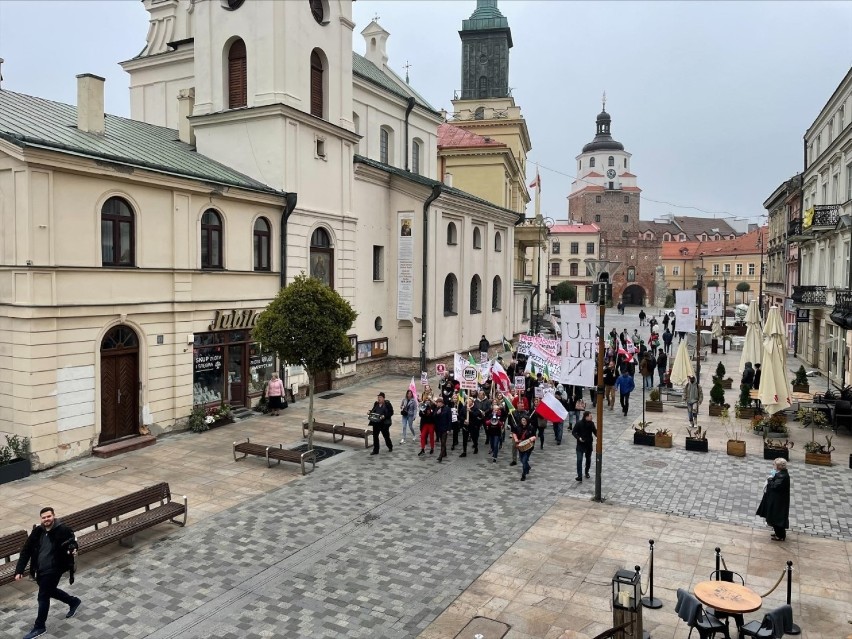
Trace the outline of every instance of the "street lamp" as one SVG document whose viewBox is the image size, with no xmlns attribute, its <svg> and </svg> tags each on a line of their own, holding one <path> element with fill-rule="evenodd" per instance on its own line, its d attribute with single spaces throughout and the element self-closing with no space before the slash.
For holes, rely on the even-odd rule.
<svg viewBox="0 0 852 639">
<path fill-rule="evenodd" d="M 590 274 L 597 283 L 599 312 L 597 369 L 596 407 L 597 411 L 597 433 L 595 471 L 595 491 L 594 500 L 602 503 L 602 467 L 603 445 L 603 415 L 604 393 L 603 376 L 605 341 L 605 312 L 607 300 L 607 289 L 619 267 L 621 263 L 605 259 L 586 259 L 585 262 L 589 269 Z"/>
<path fill-rule="evenodd" d="M 727 294 L 727 277 L 726 274 L 723 278 L 724 291 L 723 302 L 723 354 L 727 353 L 726 352 L 726 316 Z"/>
<path fill-rule="evenodd" d="M 706 269 L 702 267 L 697 267 L 693 269 L 697 279 L 696 282 L 696 381 L 700 384 L 701 344 L 701 308 L 702 298 L 703 278 L 706 273 Z"/>
</svg>

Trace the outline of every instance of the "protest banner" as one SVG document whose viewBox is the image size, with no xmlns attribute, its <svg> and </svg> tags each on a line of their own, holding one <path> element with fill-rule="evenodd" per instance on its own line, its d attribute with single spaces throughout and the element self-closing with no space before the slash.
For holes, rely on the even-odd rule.
<svg viewBox="0 0 852 639">
<path fill-rule="evenodd" d="M 576 303 L 576 304 L 560 304 L 561 332 L 561 375 L 558 379 L 564 384 L 590 387 L 595 385 L 595 363 L 596 327 L 598 319 L 598 308 L 595 304 Z"/>
<path fill-rule="evenodd" d="M 678 332 L 695 333 L 696 329 L 696 291 L 693 289 L 675 291 L 676 305 L 675 304 L 676 324 L 676 328 Z"/>
<path fill-rule="evenodd" d="M 538 336 L 524 335 L 520 335 L 518 341 L 518 354 L 529 355 L 531 347 L 536 347 L 551 356 L 558 356 L 560 343 L 559 340 L 550 339 Z"/>
</svg>

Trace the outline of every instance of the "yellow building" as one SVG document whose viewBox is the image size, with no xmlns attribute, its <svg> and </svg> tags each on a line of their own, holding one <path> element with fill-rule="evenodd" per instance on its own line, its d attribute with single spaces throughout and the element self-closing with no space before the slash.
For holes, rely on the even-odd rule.
<svg viewBox="0 0 852 639">
<path fill-rule="evenodd" d="M 594 224 L 567 223 L 551 226 L 548 239 L 549 245 L 549 259 L 547 279 L 549 290 L 566 281 L 577 288 L 577 302 L 587 302 L 592 300 L 592 285 L 595 281 L 586 262 L 587 259 L 598 259 L 600 255 L 600 228 Z"/>
</svg>

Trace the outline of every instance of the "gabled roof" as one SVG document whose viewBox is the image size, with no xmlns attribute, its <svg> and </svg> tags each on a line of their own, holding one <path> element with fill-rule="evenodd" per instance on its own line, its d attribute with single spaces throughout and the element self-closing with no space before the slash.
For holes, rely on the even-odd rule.
<svg viewBox="0 0 852 639">
<path fill-rule="evenodd" d="M 708 218 L 684 216 L 674 216 L 674 223 L 689 237 L 696 237 L 704 232 L 709 236 L 713 236 L 717 231 L 722 237 L 726 237 L 731 234 L 737 235 L 736 230 L 731 227 L 725 220 L 717 218 Z"/>
<path fill-rule="evenodd" d="M 661 256 L 661 260 L 672 259 L 690 260 L 698 257 L 698 248 L 708 243 L 690 241 L 682 242 L 669 241 L 662 243 Z"/>
<path fill-rule="evenodd" d="M 448 123 L 444 123 L 438 126 L 438 148 L 463 148 L 486 147 L 507 147 L 504 143 L 473 133 L 455 125 Z"/>
<path fill-rule="evenodd" d="M 194 146 L 178 141 L 178 131 L 108 114 L 105 115 L 105 132 L 101 134 L 83 132 L 77 129 L 77 110 L 75 106 L 14 92 L 5 89 L 0 92 L 0 138 L 21 148 L 38 148 L 160 172 L 223 185 L 274 194 L 283 193 L 196 152 Z"/>
<path fill-rule="evenodd" d="M 360 77 L 401 98 L 406 99 L 413 97 L 419 106 L 435 114 L 439 113 L 422 96 L 395 74 L 391 77 L 365 57 L 353 52 L 353 74 Z"/>
<path fill-rule="evenodd" d="M 573 224 L 556 224 L 550 228 L 550 235 L 563 234 L 594 234 L 599 233 L 600 229 L 596 224 L 586 224 L 577 223 Z"/>
<path fill-rule="evenodd" d="M 707 257 L 720 256 L 751 255 L 760 254 L 761 250 L 759 243 L 759 239 L 762 235 L 763 241 L 763 252 L 767 250 L 766 244 L 768 228 L 766 225 L 753 231 L 737 237 L 731 240 L 725 239 L 717 241 L 710 241 L 702 242 L 699 251 L 697 255 Z"/>
</svg>

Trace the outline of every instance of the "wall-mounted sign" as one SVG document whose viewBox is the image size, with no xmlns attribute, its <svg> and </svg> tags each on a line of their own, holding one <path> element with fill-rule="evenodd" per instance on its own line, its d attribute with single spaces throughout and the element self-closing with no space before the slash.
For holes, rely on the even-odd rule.
<svg viewBox="0 0 852 639">
<path fill-rule="evenodd" d="M 799 323 L 809 323 L 809 315 L 810 309 L 804 309 L 798 308 L 800 309 L 796 309 L 796 321 Z"/>
<path fill-rule="evenodd" d="M 214 319 L 209 326 L 209 330 L 214 331 L 221 330 L 242 329 L 253 328 L 256 324 L 261 311 L 246 309 L 245 310 L 219 311 L 215 311 Z"/>
</svg>

